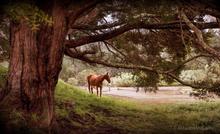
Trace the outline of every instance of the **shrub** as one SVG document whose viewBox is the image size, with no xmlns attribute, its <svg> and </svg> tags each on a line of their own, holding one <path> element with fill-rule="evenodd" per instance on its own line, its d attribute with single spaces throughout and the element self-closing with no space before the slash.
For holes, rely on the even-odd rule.
<svg viewBox="0 0 220 134">
<path fill-rule="evenodd" d="M 79 81 L 75 78 L 71 77 L 73 78 L 69 78 L 67 82 L 68 83 L 72 85 L 78 85 Z"/>
<path fill-rule="evenodd" d="M 120 75 L 112 78 L 111 77 L 112 83 L 113 86 L 126 87 L 135 86 L 136 85 L 134 79 L 133 80 L 134 76 L 130 73 L 121 73 Z"/>
<path fill-rule="evenodd" d="M 87 79 L 86 79 L 88 75 L 95 74 L 96 74 L 94 70 L 90 69 L 86 69 L 82 71 L 77 74 L 76 79 L 78 80 L 78 84 L 81 85 L 86 85 L 87 83 Z"/>
</svg>

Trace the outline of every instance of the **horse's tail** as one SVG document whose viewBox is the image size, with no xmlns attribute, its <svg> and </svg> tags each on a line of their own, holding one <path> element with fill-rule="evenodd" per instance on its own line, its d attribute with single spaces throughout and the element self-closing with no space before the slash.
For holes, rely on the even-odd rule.
<svg viewBox="0 0 220 134">
<path fill-rule="evenodd" d="M 88 75 L 90 76 L 87 76 L 88 88 L 90 93 L 90 79 L 92 75 Z"/>
</svg>

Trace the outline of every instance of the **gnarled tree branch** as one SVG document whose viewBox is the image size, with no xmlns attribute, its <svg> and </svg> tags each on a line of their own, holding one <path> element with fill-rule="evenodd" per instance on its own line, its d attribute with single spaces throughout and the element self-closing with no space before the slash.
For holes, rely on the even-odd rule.
<svg viewBox="0 0 220 134">
<path fill-rule="evenodd" d="M 94 7 L 99 3 L 102 1 L 100 0 L 87 0 L 89 1 L 84 1 L 86 2 L 82 4 L 84 5 L 79 5 L 81 6 L 77 9 L 74 9 L 74 11 L 70 11 L 67 15 L 68 21 L 68 27 L 71 28 L 74 24 L 77 18 L 78 18 L 85 12 L 90 9 Z"/>
<path fill-rule="evenodd" d="M 176 67 L 167 71 L 166 72 L 166 73 L 170 73 L 174 72 L 182 67 L 186 64 L 200 57 L 204 57 L 213 58 L 213 56 L 208 54 L 200 54 L 198 55 L 197 55 L 188 59 L 184 61 Z"/>
<path fill-rule="evenodd" d="M 116 22 L 112 23 L 109 23 L 97 26 L 85 25 L 74 25 L 71 27 L 72 29 L 83 30 L 99 30 L 111 28 L 123 25 L 124 24 L 126 23 L 123 22 Z"/>
<path fill-rule="evenodd" d="M 72 57 L 73 58 L 77 58 L 84 57 L 86 55 L 90 54 L 94 54 L 97 52 L 93 50 L 76 51 L 76 49 L 73 53 L 73 50 L 68 49 L 67 47 L 64 52 L 65 52 L 66 55 Z"/>
<path fill-rule="evenodd" d="M 185 22 L 188 27 L 192 30 L 193 30 L 197 38 L 197 44 L 204 50 L 210 54 L 214 55 L 215 56 L 219 59 L 220 59 L 220 52 L 217 51 L 213 48 L 206 44 L 203 38 L 203 36 L 201 30 L 197 27 L 189 20 L 185 14 L 186 13 L 181 12 L 181 16 L 182 18 Z"/>
<path fill-rule="evenodd" d="M 132 24 L 128 24 L 124 25 L 119 28 L 101 34 L 90 36 L 85 36 L 75 40 L 67 40 L 65 41 L 65 45 L 70 48 L 73 47 L 78 47 L 87 44 L 100 41 L 106 40 L 110 39 L 130 30 L 135 29 L 143 28 L 144 29 L 180 29 L 180 26 L 179 21 L 177 22 L 165 23 L 147 24 L 143 22 L 140 22 Z M 219 26 L 217 22 L 212 22 L 208 23 L 193 23 L 199 28 L 197 29 L 215 28 L 219 27 Z M 182 25 L 182 29 L 189 29 L 187 25 L 183 21 Z"/>
</svg>

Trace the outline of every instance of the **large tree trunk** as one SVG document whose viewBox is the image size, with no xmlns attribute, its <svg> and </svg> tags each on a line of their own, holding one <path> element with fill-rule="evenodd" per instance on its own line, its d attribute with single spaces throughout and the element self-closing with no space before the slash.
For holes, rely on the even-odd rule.
<svg viewBox="0 0 220 134">
<path fill-rule="evenodd" d="M 55 2 L 52 10 L 53 24 L 52 26 L 42 25 L 38 31 L 32 31 L 29 25 L 25 21 L 21 21 L 17 23 L 11 23 L 11 39 L 10 62 L 8 80 L 7 92 L 4 93 L 8 94 L 4 97 L 4 103 L 10 104 L 18 110 L 20 110 L 27 115 L 31 113 L 38 115 L 39 127 L 43 127 L 47 128 L 53 122 L 54 112 L 54 91 L 58 80 L 58 76 L 61 69 L 64 48 L 63 43 L 65 38 L 66 30 L 66 24 L 64 11 L 63 7 L 59 4 Z"/>
</svg>

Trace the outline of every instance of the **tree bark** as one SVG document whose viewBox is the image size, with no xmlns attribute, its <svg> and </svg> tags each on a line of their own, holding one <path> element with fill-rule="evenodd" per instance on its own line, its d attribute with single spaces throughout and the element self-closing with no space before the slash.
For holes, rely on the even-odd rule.
<svg viewBox="0 0 220 134">
<path fill-rule="evenodd" d="M 60 3 L 54 2 L 51 14 L 53 19 L 53 26 L 41 25 L 38 31 L 32 31 L 28 23 L 22 20 L 16 23 L 14 22 L 11 23 L 11 31 L 10 42 L 11 46 L 10 53 L 10 59 L 8 79 L 7 84 L 7 88 L 2 100 L 3 100 L 4 104 L 10 105 L 14 108 L 22 111 L 26 115 L 36 114 L 38 118 L 38 126 L 44 128 L 48 128 L 52 124 L 54 116 L 54 93 L 56 84 L 57 84 L 59 72 L 61 71 L 61 68 L 64 51 L 64 44 L 63 44 L 67 30 L 66 29 L 66 24 L 64 8 Z"/>
</svg>

